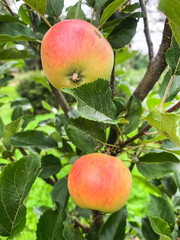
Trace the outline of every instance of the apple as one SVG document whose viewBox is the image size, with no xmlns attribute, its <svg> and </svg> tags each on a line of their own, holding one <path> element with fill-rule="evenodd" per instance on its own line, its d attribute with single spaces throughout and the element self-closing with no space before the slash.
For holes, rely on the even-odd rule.
<svg viewBox="0 0 180 240">
<path fill-rule="evenodd" d="M 114 212 L 120 209 L 126 202 L 130 194 L 132 186 L 132 179 L 131 174 L 128 168 L 122 161 L 115 157 L 100 153 L 93 153 L 82 156 L 73 164 L 68 177 L 68 188 L 70 195 L 76 204 L 80 207 L 85 209 L 89 209 L 96 210 L 104 212 Z"/>
<path fill-rule="evenodd" d="M 114 59 L 113 51 L 110 45 L 97 28 L 91 24 L 85 21 L 77 19 L 72 19 L 60 22 L 51 27 L 46 33 L 42 41 L 41 50 L 41 54 L 42 66 L 45 74 L 47 78 L 52 85 L 58 89 L 61 89 L 62 87 L 71 88 L 78 86 L 85 83 L 91 82 L 99 78 L 109 79 L 112 71 Z"/>
</svg>

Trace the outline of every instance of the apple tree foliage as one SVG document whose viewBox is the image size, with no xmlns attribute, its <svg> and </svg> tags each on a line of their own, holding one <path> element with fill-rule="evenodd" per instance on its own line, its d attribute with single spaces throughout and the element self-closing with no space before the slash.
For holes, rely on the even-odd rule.
<svg viewBox="0 0 180 240">
<path fill-rule="evenodd" d="M 11 120 L 4 122 L 2 113 L 0 120 L 0 236 L 4 239 L 15 239 L 24 229 L 26 222 L 26 217 L 28 196 L 34 182 L 39 177 L 52 186 L 50 197 L 54 204 L 53 208 L 44 208 L 38 221 L 36 236 L 36 240 L 71 240 L 75 239 L 102 240 L 121 240 L 125 239 L 164 240 L 179 239 L 180 235 L 180 100 L 179 94 L 180 87 L 180 0 L 159 0 L 158 10 L 163 13 L 166 18 L 160 47 L 156 56 L 153 52 L 146 9 L 144 0 L 140 0 L 135 3 L 125 0 L 88 0 L 84 3 L 92 9 L 92 18 L 88 19 L 82 9 L 82 1 L 80 0 L 76 4 L 66 9 L 68 19 L 78 18 L 91 22 L 100 29 L 113 48 L 115 56 L 115 63 L 110 82 L 105 79 L 100 79 L 73 89 L 62 89 L 62 92 L 52 88 L 44 77 L 40 82 L 49 89 L 49 98 L 54 93 L 60 106 L 57 110 L 45 102 L 42 102 L 44 108 L 53 113 L 55 117 L 38 122 L 36 126 L 31 127 L 30 123 L 35 119 L 32 106 L 28 99 L 22 98 L 12 102 L 6 93 L 0 96 L 0 103 L 1 113 L 11 107 Z M 71 166 L 79 156 L 94 152 L 101 152 L 122 158 L 126 160 L 134 179 L 152 192 L 149 203 L 144 202 L 146 213 L 142 219 L 128 219 L 128 207 L 124 206 L 121 210 L 111 214 L 103 214 L 96 211 L 90 211 L 77 208 L 70 198 L 67 188 L 68 171 L 63 169 Z M 0 87 L 14 82 L 13 68 L 22 68 L 28 59 L 40 59 L 40 47 L 42 38 L 49 27 L 62 20 L 63 0 L 24 0 L 20 6 L 14 12 L 12 5 L 16 3 L 3 0 L 0 3 Z M 130 50 L 129 45 L 135 34 L 138 22 L 142 17 L 144 21 L 145 32 L 149 54 L 149 63 L 142 80 L 135 76 L 138 81 L 135 87 L 123 79 L 123 73 L 122 64 L 136 55 L 137 51 Z M 62 94 L 69 94 L 76 99 L 75 103 L 68 105 Z M 51 127 L 51 132 L 46 131 L 47 126 Z"/>
</svg>

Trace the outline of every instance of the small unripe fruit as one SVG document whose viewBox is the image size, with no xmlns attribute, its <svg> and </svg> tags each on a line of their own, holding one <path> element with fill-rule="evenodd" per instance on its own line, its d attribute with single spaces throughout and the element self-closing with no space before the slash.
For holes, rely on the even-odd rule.
<svg viewBox="0 0 180 240">
<path fill-rule="evenodd" d="M 69 192 L 72 198 L 79 207 L 87 209 L 91 209 L 100 211 L 105 212 L 114 212 L 120 209 L 126 202 L 130 194 L 132 186 L 132 179 L 131 174 L 128 168 L 122 161 L 115 157 L 104 154 L 98 153 L 91 153 L 93 154 L 88 154 L 81 157 L 75 162 L 70 171 L 68 178 L 68 186 Z"/>
<path fill-rule="evenodd" d="M 44 37 L 42 41 L 41 50 L 41 54 L 42 66 L 45 74 L 47 78 L 52 85 L 58 89 L 61 89 L 62 87 L 71 88 L 77 86 L 79 86 L 84 83 L 92 82 L 98 78 L 102 78 L 109 79 L 113 66 L 114 58 L 113 51 L 110 45 L 97 28 L 91 24 L 85 21 L 77 19 L 73 19 L 60 22 L 56 24 L 48 30 Z"/>
</svg>

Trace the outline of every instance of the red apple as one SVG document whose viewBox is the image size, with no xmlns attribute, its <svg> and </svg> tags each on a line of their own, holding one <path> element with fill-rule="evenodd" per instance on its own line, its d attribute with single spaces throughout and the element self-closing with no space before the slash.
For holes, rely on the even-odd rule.
<svg viewBox="0 0 180 240">
<path fill-rule="evenodd" d="M 105 212 L 114 212 L 120 209 L 124 205 L 128 198 L 130 194 L 132 186 L 132 179 L 131 174 L 128 168 L 122 161 L 115 157 L 104 154 L 98 153 L 91 153 L 93 154 L 88 154 L 81 157 L 75 162 L 70 171 L 68 179 L 68 186 L 69 192 L 72 198 L 79 207 L 87 209 L 91 209 L 100 211 Z"/>
<path fill-rule="evenodd" d="M 98 78 L 102 78 L 109 79 L 113 66 L 114 57 L 112 49 L 110 45 L 97 28 L 91 24 L 85 21 L 76 19 L 62 21 L 56 24 L 48 30 L 44 37 L 42 41 L 41 50 L 41 57 L 43 69 L 46 76 L 49 81 L 52 85 L 58 89 L 61 89 L 62 87 L 71 88 L 86 83 L 94 81 Z"/>
</svg>

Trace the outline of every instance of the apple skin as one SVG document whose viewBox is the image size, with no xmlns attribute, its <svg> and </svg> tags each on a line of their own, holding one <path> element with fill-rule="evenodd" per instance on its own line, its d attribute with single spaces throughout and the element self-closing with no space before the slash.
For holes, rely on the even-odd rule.
<svg viewBox="0 0 180 240">
<path fill-rule="evenodd" d="M 104 154 L 98 153 L 91 153 L 93 154 L 88 154 L 81 157 L 74 163 L 70 171 L 68 178 L 68 188 L 70 195 L 74 201 L 80 208 L 96 210 L 103 212 L 114 212 L 120 209 L 126 202 L 130 194 L 132 186 L 132 179 L 131 174 L 128 168 L 122 161 L 115 157 Z"/>
<path fill-rule="evenodd" d="M 72 88 L 80 85 L 86 83 L 94 81 L 98 78 L 102 78 L 109 79 L 112 71 L 114 60 L 114 56 L 113 51 L 110 45 L 97 28 L 91 24 L 85 21 L 77 19 L 73 19 L 60 22 L 51 27 L 46 33 L 42 41 L 41 50 L 41 54 L 42 66 L 45 74 L 47 78 L 52 85 L 58 89 L 60 89 L 63 87 L 68 88 Z"/>
</svg>

